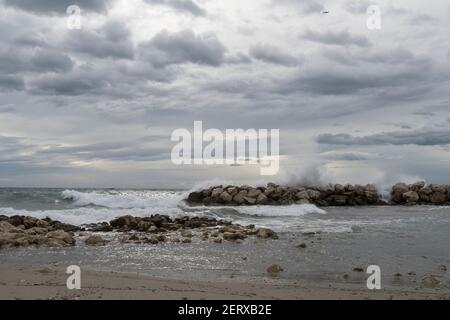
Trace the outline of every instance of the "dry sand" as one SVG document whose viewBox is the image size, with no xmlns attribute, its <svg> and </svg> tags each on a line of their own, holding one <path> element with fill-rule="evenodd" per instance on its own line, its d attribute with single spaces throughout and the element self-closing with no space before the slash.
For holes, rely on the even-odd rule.
<svg viewBox="0 0 450 320">
<path fill-rule="evenodd" d="M 315 288 L 300 282 L 290 283 L 280 281 L 276 279 L 231 279 L 227 282 L 221 281 L 185 281 L 155 278 L 137 274 L 115 273 L 117 272 L 82 271 L 82 290 L 69 291 L 66 287 L 67 276 L 63 270 L 50 266 L 42 267 L 10 268 L 0 268 L 0 299 L 67 299 L 84 300 L 111 299 L 115 300 L 130 299 L 148 300 L 155 299 L 181 300 L 186 299 L 193 300 L 208 299 L 240 300 L 255 299 L 263 300 L 282 299 L 308 300 L 315 299 L 325 300 L 332 299 L 402 299 L 450 299 L 450 293 L 427 293 L 396 291 L 380 291 Z"/>
</svg>

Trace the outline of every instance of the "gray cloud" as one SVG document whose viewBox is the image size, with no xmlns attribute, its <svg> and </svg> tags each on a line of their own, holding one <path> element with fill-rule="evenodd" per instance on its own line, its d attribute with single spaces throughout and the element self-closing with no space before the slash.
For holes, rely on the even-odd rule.
<svg viewBox="0 0 450 320">
<path fill-rule="evenodd" d="M 198 16 L 206 16 L 207 14 L 206 10 L 202 8 L 192 0 L 144 0 L 146 3 L 158 5 L 162 5 L 170 7 L 179 12 L 193 14 L 191 15 Z"/>
<path fill-rule="evenodd" d="M 322 33 L 308 29 L 302 36 L 303 39 L 311 41 L 329 45 L 346 46 L 350 46 L 352 45 L 362 47 L 366 47 L 370 46 L 370 42 L 366 37 L 358 35 L 351 35 L 347 30 L 338 32 L 328 31 Z"/>
<path fill-rule="evenodd" d="M 33 70 L 37 71 L 46 72 L 52 71 L 53 72 L 64 72 L 69 71 L 73 68 L 74 64 L 71 58 L 64 54 L 51 50 L 40 50 L 34 54 L 30 61 Z"/>
<path fill-rule="evenodd" d="M 252 46 L 249 51 L 250 54 L 253 58 L 269 63 L 277 64 L 285 66 L 295 66 L 299 64 L 301 59 L 288 54 L 283 52 L 279 49 L 273 46 L 269 45 L 257 44 L 259 45 Z"/>
<path fill-rule="evenodd" d="M 24 51 L 19 49 L 11 49 L 4 51 L 0 51 L 0 71 L 4 73 L 10 74 L 24 72 L 37 72 L 41 73 L 52 72 L 65 72 L 69 71 L 73 68 L 74 64 L 71 58 L 67 55 L 54 50 L 48 49 L 28 50 Z"/>
<path fill-rule="evenodd" d="M 368 160 L 379 159 L 381 155 L 366 152 L 358 151 L 350 151 L 352 150 L 344 151 L 334 150 L 332 151 L 324 152 L 320 154 L 321 159 L 340 161 L 359 161 Z"/>
<path fill-rule="evenodd" d="M 142 59 L 150 63 L 156 67 L 164 67 L 176 64 L 192 63 L 201 65 L 218 66 L 224 62 L 224 56 L 226 49 L 224 45 L 213 35 L 204 34 L 202 35 L 196 35 L 190 30 L 186 30 L 175 33 L 170 33 L 164 30 L 156 35 L 153 39 L 141 45 L 139 49 Z"/>
<path fill-rule="evenodd" d="M 125 24 L 121 22 L 112 20 L 108 22 L 103 26 L 97 30 L 81 29 L 83 30 L 73 30 L 66 35 L 65 46 L 71 51 L 90 55 L 99 58 L 133 59 L 134 53 L 134 47 L 131 39 L 131 35 Z"/>
<path fill-rule="evenodd" d="M 101 74 L 81 72 L 75 72 L 66 75 L 60 74 L 49 75 L 41 77 L 30 82 L 30 91 L 35 94 L 58 95 L 77 96 L 85 94 L 89 94 L 98 93 L 112 84 L 102 77 Z"/>
<path fill-rule="evenodd" d="M 5 90 L 23 90 L 25 86 L 23 78 L 19 76 L 11 75 L 0 75 L 0 89 Z"/>
<path fill-rule="evenodd" d="M 79 6 L 84 11 L 91 11 L 95 12 L 102 13 L 106 12 L 108 8 L 115 0 L 46 0 L 2 0 L 5 5 L 11 7 L 39 14 L 50 15 L 57 14 L 62 15 L 66 15 L 66 11 L 68 7 L 75 4 Z"/>
<path fill-rule="evenodd" d="M 320 12 L 324 10 L 323 0 L 272 0 L 272 5 L 282 5 L 292 7 L 306 14 L 317 14 L 322 13 Z"/>
<path fill-rule="evenodd" d="M 446 145 L 450 144 L 450 130 L 432 130 L 420 129 L 422 130 L 384 132 L 367 136 L 357 137 L 347 134 L 322 134 L 318 136 L 317 141 L 322 144 L 343 145 L 351 146 L 352 145 L 363 145 L 367 146 L 380 145 L 412 145 L 429 146 Z"/>
</svg>

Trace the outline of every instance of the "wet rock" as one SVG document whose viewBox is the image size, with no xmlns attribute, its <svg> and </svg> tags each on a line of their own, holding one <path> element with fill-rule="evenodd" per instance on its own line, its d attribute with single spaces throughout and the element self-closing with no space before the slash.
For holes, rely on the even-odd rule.
<svg viewBox="0 0 450 320">
<path fill-rule="evenodd" d="M 227 191 L 225 191 L 220 195 L 220 199 L 224 202 L 227 203 L 232 202 L 233 198 Z"/>
<path fill-rule="evenodd" d="M 188 244 L 186 243 L 190 243 L 193 241 L 189 238 L 184 238 L 182 241 L 182 243 Z"/>
<path fill-rule="evenodd" d="M 230 232 L 226 232 L 224 233 L 223 234 L 223 239 L 228 241 L 232 241 L 243 240 L 247 238 L 248 237 L 244 234 L 240 232 L 236 232 L 232 233 Z"/>
<path fill-rule="evenodd" d="M 250 189 L 247 194 L 247 197 L 255 199 L 259 198 L 257 197 L 262 194 L 262 191 L 258 189 Z"/>
<path fill-rule="evenodd" d="M 447 266 L 445 265 L 441 265 L 437 268 L 441 271 L 446 272 L 447 270 Z"/>
<path fill-rule="evenodd" d="M 211 197 L 213 200 L 216 199 L 218 199 L 220 196 L 224 191 L 224 189 L 220 188 L 216 188 L 212 190 Z"/>
<path fill-rule="evenodd" d="M 256 235 L 258 238 L 267 239 L 267 238 L 278 239 L 278 235 L 272 230 L 267 228 L 260 228 L 256 230 Z"/>
<path fill-rule="evenodd" d="M 364 269 L 359 267 L 356 267 L 352 270 L 355 272 L 360 272 L 358 273 L 364 272 Z"/>
<path fill-rule="evenodd" d="M 396 203 L 403 203 L 403 194 L 404 194 L 410 191 L 408 186 L 404 183 L 398 183 L 392 187 L 391 196 L 391 200 Z"/>
<path fill-rule="evenodd" d="M 431 196 L 430 195 L 430 200 L 432 204 L 439 205 L 445 204 L 447 202 L 447 198 L 446 194 L 445 194 L 441 192 L 433 192 Z"/>
<path fill-rule="evenodd" d="M 57 231 L 52 231 L 46 234 L 47 242 L 52 245 L 57 244 L 58 244 L 62 246 L 71 246 L 75 245 L 75 239 L 69 233 L 62 230 L 55 230 Z"/>
<path fill-rule="evenodd" d="M 193 233 L 189 230 L 184 230 L 181 232 L 181 236 L 185 238 L 191 238 L 193 237 Z"/>
<path fill-rule="evenodd" d="M 432 275 L 428 276 L 425 276 L 422 280 L 422 285 L 428 287 L 435 287 L 439 285 L 440 284 L 440 280 L 434 276 L 430 276 Z"/>
<path fill-rule="evenodd" d="M 420 198 L 418 193 L 415 191 L 408 191 L 402 195 L 404 201 L 406 201 L 406 203 L 416 203 L 418 202 Z"/>
<path fill-rule="evenodd" d="M 256 203 L 256 199 L 252 198 L 245 196 L 247 197 L 242 198 L 244 199 L 246 204 L 251 205 L 255 205 Z"/>
<path fill-rule="evenodd" d="M 418 193 L 419 191 L 425 187 L 426 183 L 423 181 L 419 181 L 421 182 L 417 182 L 411 185 L 410 188 L 413 191 Z"/>
<path fill-rule="evenodd" d="M 85 241 L 86 244 L 90 246 L 102 246 L 109 242 L 101 237 L 102 236 L 96 235 L 91 235 L 93 236 L 89 236 Z"/>
<path fill-rule="evenodd" d="M 247 194 L 247 191 L 243 190 L 245 191 L 240 191 L 238 194 L 233 197 L 233 202 L 235 202 L 237 204 L 241 205 L 245 203 L 245 198 Z"/>
<path fill-rule="evenodd" d="M 271 274 L 278 274 L 282 272 L 283 271 L 284 271 L 282 267 L 277 264 L 272 264 L 274 265 L 269 266 L 266 271 Z"/>
<path fill-rule="evenodd" d="M 307 248 L 307 245 L 305 243 L 302 243 L 298 245 L 295 247 L 299 249 L 303 249 Z"/>
</svg>

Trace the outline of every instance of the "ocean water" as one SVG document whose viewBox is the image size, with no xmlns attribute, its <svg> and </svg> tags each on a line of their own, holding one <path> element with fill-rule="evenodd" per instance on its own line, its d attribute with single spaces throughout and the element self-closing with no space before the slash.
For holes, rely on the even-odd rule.
<svg viewBox="0 0 450 320">
<path fill-rule="evenodd" d="M 392 287 L 409 290 L 426 290 L 419 285 L 424 275 L 436 275 L 441 281 L 441 286 L 432 290 L 450 291 L 450 277 L 448 272 L 442 270 L 442 266 L 450 267 L 450 207 L 429 207 L 425 206 L 409 207 L 331 207 L 323 209 L 310 205 L 235 207 L 187 207 L 182 201 L 189 191 L 159 190 L 131 190 L 0 189 L 0 215 L 28 215 L 40 218 L 48 217 L 64 222 L 79 225 L 110 220 L 121 215 L 145 216 L 155 214 L 161 214 L 173 217 L 188 215 L 220 218 L 245 225 L 250 224 L 271 228 L 278 232 L 280 239 L 276 241 L 265 241 L 250 239 L 241 244 L 225 243 L 219 245 L 195 239 L 192 244 L 128 245 L 111 244 L 104 247 L 87 247 L 81 240 L 76 247 L 63 249 L 43 248 L 9 249 L 0 251 L 0 265 L 10 266 L 39 265 L 54 263 L 63 266 L 73 264 L 95 269 L 144 273 L 150 275 L 184 279 L 190 278 L 201 279 L 208 277 L 221 278 L 245 276 L 266 277 L 265 268 L 274 263 L 280 264 L 285 270 L 279 277 L 288 281 L 299 279 L 310 281 L 322 286 L 350 286 L 364 289 L 366 274 L 352 272 L 355 267 L 366 269 L 370 265 L 380 265 L 383 276 L 383 287 Z M 307 249 L 300 250 L 295 247 L 301 243 L 306 243 Z M 308 231 L 318 233 L 313 237 L 307 236 Z M 400 272 L 401 278 L 392 275 Z"/>
</svg>

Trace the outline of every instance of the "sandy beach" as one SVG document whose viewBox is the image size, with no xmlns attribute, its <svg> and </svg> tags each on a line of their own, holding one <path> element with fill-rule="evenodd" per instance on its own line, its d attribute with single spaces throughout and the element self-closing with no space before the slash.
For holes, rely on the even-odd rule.
<svg viewBox="0 0 450 320">
<path fill-rule="evenodd" d="M 28 299 L 59 300 L 88 300 L 117 299 L 147 300 L 151 299 L 186 300 L 214 300 L 218 299 L 229 300 L 265 300 L 284 299 L 307 300 L 317 299 L 322 300 L 343 300 L 392 299 L 397 300 L 422 299 L 450 299 L 450 293 L 424 293 L 404 291 L 380 290 L 380 291 L 315 288 L 305 283 L 297 281 L 289 283 L 283 280 L 271 279 L 267 280 L 251 279 L 231 279 L 227 282 L 219 281 L 184 281 L 150 277 L 134 273 L 101 272 L 97 271 L 83 271 L 82 278 L 82 289 L 70 291 L 66 286 L 67 276 L 63 270 L 50 266 L 37 266 L 24 268 L 0 268 L 0 300 Z"/>
</svg>

